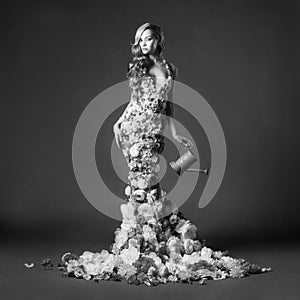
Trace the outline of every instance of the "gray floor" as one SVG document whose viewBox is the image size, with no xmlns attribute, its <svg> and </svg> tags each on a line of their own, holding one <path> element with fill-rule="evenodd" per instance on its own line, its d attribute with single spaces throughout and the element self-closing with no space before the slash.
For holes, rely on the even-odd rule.
<svg viewBox="0 0 300 300">
<path fill-rule="evenodd" d="M 226 248 L 230 247 L 230 255 L 244 258 L 251 262 L 266 266 L 270 266 L 275 270 L 269 273 L 256 275 L 241 279 L 230 279 L 219 281 L 207 281 L 207 285 L 174 283 L 153 287 L 128 285 L 126 281 L 120 282 L 101 281 L 97 284 L 93 281 L 86 281 L 81 279 L 61 277 L 61 273 L 56 268 L 45 271 L 40 264 L 44 258 L 51 258 L 54 264 L 59 262 L 61 254 L 70 251 L 81 254 L 83 250 L 97 251 L 108 247 L 109 243 L 103 244 L 92 242 L 88 244 L 88 236 L 80 242 L 78 238 L 69 238 L 51 239 L 25 236 L 16 238 L 5 238 L 0 247 L 1 264 L 0 269 L 0 300 L 13 299 L 58 299 L 86 299 L 90 300 L 95 299 L 168 299 L 172 300 L 177 299 L 239 299 L 268 299 L 277 300 L 300 299 L 299 277 L 300 257 L 300 244 L 293 242 L 274 242 L 263 245 L 262 243 L 253 245 L 244 243 L 233 243 L 231 247 L 226 244 Z M 31 269 L 24 268 L 24 262 L 35 262 L 35 267 Z"/>
</svg>

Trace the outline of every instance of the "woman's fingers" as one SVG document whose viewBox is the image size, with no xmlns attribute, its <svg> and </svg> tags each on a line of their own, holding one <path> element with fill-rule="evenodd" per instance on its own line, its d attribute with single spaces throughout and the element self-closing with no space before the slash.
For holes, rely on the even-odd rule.
<svg viewBox="0 0 300 300">
<path fill-rule="evenodd" d="M 193 144 L 189 139 L 185 138 L 183 138 L 183 144 L 187 147 L 192 147 L 193 145 Z"/>
<path fill-rule="evenodd" d="M 122 140 L 120 129 L 118 127 L 114 127 L 114 132 L 116 143 L 118 147 L 119 148 L 120 148 L 120 144 Z"/>
<path fill-rule="evenodd" d="M 118 148 L 120 148 L 120 144 L 122 141 L 121 135 L 119 132 L 116 136 L 116 141 Z"/>
<path fill-rule="evenodd" d="M 119 149 L 119 138 L 117 133 L 115 133 L 115 140 L 118 147 Z"/>
</svg>

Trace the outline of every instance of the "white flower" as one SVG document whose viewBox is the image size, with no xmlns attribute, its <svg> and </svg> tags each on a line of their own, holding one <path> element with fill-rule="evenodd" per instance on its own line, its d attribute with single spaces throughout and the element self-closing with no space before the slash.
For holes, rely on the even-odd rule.
<svg viewBox="0 0 300 300">
<path fill-rule="evenodd" d="M 123 219 L 131 219 L 135 217 L 135 208 L 133 204 L 129 202 L 125 204 L 121 204 L 120 207 L 121 212 L 123 216 Z"/>
<path fill-rule="evenodd" d="M 197 227 L 193 224 L 191 224 L 189 220 L 187 220 L 181 219 L 177 225 L 175 229 L 176 231 L 182 235 L 182 239 L 184 240 L 191 239 L 195 239 L 197 235 Z"/>
<path fill-rule="evenodd" d="M 201 257 L 203 260 L 210 261 L 211 259 L 212 251 L 213 253 L 212 249 L 211 249 L 207 247 L 203 247 L 201 250 Z"/>
<path fill-rule="evenodd" d="M 92 276 L 91 275 L 83 274 L 83 279 L 88 280 L 90 280 Z"/>
<path fill-rule="evenodd" d="M 220 261 L 225 267 L 229 269 L 234 269 L 232 268 L 236 267 L 238 260 L 228 256 L 223 256 L 220 260 Z"/>
<path fill-rule="evenodd" d="M 75 276 L 77 277 L 82 276 L 85 274 L 85 279 L 89 281 L 89 275 L 96 275 L 106 270 L 111 271 L 114 265 L 114 255 L 109 253 L 107 250 L 103 249 L 100 254 L 99 252 L 94 253 L 89 251 L 85 251 L 79 258 L 77 263 L 75 260 L 71 260 L 69 266 L 68 264 L 68 269 L 70 270 L 74 270 L 75 266 L 83 265 L 84 269 L 84 273 L 78 269 L 78 266 L 75 270 L 77 271 Z"/>
<path fill-rule="evenodd" d="M 181 269 L 177 272 L 176 276 L 177 275 L 179 279 L 183 280 L 187 279 L 191 277 L 191 271 L 186 269 Z"/>
<path fill-rule="evenodd" d="M 149 225 L 151 224 L 155 226 L 157 225 L 157 219 L 153 217 L 152 217 L 148 219 L 146 219 L 146 223 L 147 221 Z"/>
<path fill-rule="evenodd" d="M 181 244 L 182 243 L 178 237 L 172 236 L 168 239 L 167 244 L 167 251 L 168 251 L 170 256 L 174 257 L 177 255 L 175 254 L 180 254 Z"/>
<path fill-rule="evenodd" d="M 85 270 L 87 274 L 93 275 L 97 275 L 101 269 L 101 262 L 89 262 L 85 264 L 84 263 Z"/>
<path fill-rule="evenodd" d="M 155 252 L 150 252 L 148 255 L 148 257 L 153 259 L 155 263 L 156 266 L 159 267 L 162 265 L 163 265 L 162 262 L 161 258 L 157 256 Z"/>
<path fill-rule="evenodd" d="M 130 155 L 133 157 L 137 157 L 139 154 L 139 146 L 137 143 L 133 145 L 130 149 Z"/>
<path fill-rule="evenodd" d="M 184 245 L 185 253 L 190 254 L 192 253 L 194 249 L 193 245 L 193 241 L 192 239 L 188 239 L 184 241 Z"/>
<path fill-rule="evenodd" d="M 130 175 L 129 174 L 128 179 L 131 180 L 131 185 L 136 188 L 138 187 L 138 181 L 136 179 L 132 179 Z"/>
<path fill-rule="evenodd" d="M 128 249 L 124 249 L 121 251 L 119 256 L 123 259 L 124 262 L 128 264 L 132 264 L 134 262 L 139 258 L 140 252 L 134 247 L 129 247 Z"/>
<path fill-rule="evenodd" d="M 190 255 L 188 254 L 184 254 L 182 259 L 182 263 L 187 264 L 185 265 L 192 264 L 199 262 L 201 259 L 200 253 L 198 252 L 194 252 Z"/>
<path fill-rule="evenodd" d="M 103 272 L 112 272 L 115 265 L 116 258 L 115 258 L 114 254 L 109 254 L 107 258 L 100 264 L 100 269 L 99 273 L 101 274 Z"/>
<path fill-rule="evenodd" d="M 120 229 L 115 231 L 115 242 L 118 246 L 119 247 L 123 246 L 126 241 L 127 241 L 128 237 L 128 232 L 124 229 Z"/>
<path fill-rule="evenodd" d="M 95 253 L 93 257 L 93 260 L 96 260 L 101 262 L 106 260 L 109 256 L 110 255 L 108 251 L 105 249 L 104 249 L 99 253 Z"/>
<path fill-rule="evenodd" d="M 161 264 L 160 266 L 159 264 L 159 268 L 158 270 L 159 274 L 161 277 L 165 277 L 168 272 L 168 268 L 163 264 Z"/>
<path fill-rule="evenodd" d="M 74 272 L 74 275 L 78 278 L 79 278 L 85 274 L 83 270 L 81 268 L 77 268 Z"/>
<path fill-rule="evenodd" d="M 173 282 L 177 282 L 178 280 L 177 276 L 175 275 L 169 275 L 168 277 L 168 281 Z"/>
<path fill-rule="evenodd" d="M 172 261 L 167 261 L 165 264 L 169 271 L 171 273 L 175 275 L 177 270 L 178 270 L 178 267 L 176 263 Z"/>
<path fill-rule="evenodd" d="M 145 224 L 144 226 L 143 224 L 143 233 L 142 231 L 143 236 L 146 241 L 152 241 L 156 240 L 156 232 L 154 231 L 153 230 L 149 225 Z"/>
<path fill-rule="evenodd" d="M 197 228 L 194 224 L 190 224 L 187 228 L 186 232 L 183 233 L 183 239 L 196 239 L 197 235 Z"/>
<path fill-rule="evenodd" d="M 68 273 L 73 272 L 78 268 L 79 264 L 80 263 L 76 260 L 69 260 L 67 266 L 67 271 Z"/>
<path fill-rule="evenodd" d="M 218 259 L 219 259 L 223 256 L 223 252 L 221 251 L 214 251 L 213 253 L 215 258 Z"/>
<path fill-rule="evenodd" d="M 128 197 L 131 193 L 131 187 L 129 184 L 125 189 L 125 193 Z"/>
<path fill-rule="evenodd" d="M 136 267 L 133 266 L 133 265 L 125 263 L 124 261 L 122 264 L 118 265 L 118 274 L 122 276 L 123 277 L 127 278 L 132 275 L 134 275 L 137 271 Z"/>
<path fill-rule="evenodd" d="M 91 261 L 93 259 L 94 255 L 94 253 L 90 251 L 84 251 L 82 255 L 81 255 L 79 259 L 81 259 L 85 261 Z"/>
<path fill-rule="evenodd" d="M 157 269 L 153 266 L 151 266 L 148 270 L 147 274 L 148 276 L 152 276 L 153 274 L 156 270 Z"/>
<path fill-rule="evenodd" d="M 186 231 L 186 229 L 190 221 L 189 220 L 181 219 L 178 223 L 175 229 L 175 231 L 176 231 L 181 234 L 185 231 Z"/>
<path fill-rule="evenodd" d="M 137 187 L 140 189 L 144 189 L 146 188 L 148 184 L 147 181 L 143 178 L 138 178 L 137 183 Z"/>
<path fill-rule="evenodd" d="M 150 192 L 148 192 L 146 197 L 148 202 L 151 203 L 155 201 L 156 199 L 157 189 L 155 189 L 151 190 Z"/>
<path fill-rule="evenodd" d="M 123 219 L 121 226 L 122 229 L 128 232 L 133 228 L 135 228 L 137 224 L 136 222 L 136 218 L 133 218 L 129 219 Z"/>
<path fill-rule="evenodd" d="M 128 241 L 129 247 L 140 248 L 140 245 L 138 240 L 134 238 L 130 238 Z"/>
<path fill-rule="evenodd" d="M 144 216 L 146 222 L 152 218 L 153 218 L 154 214 L 153 206 L 152 208 L 148 203 L 145 203 L 141 204 L 138 208 L 138 213 Z"/>
</svg>

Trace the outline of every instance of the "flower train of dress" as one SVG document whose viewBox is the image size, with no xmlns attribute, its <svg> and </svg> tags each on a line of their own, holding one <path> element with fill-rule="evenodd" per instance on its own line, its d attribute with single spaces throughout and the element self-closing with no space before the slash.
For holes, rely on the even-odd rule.
<svg viewBox="0 0 300 300">
<path fill-rule="evenodd" d="M 204 240 L 199 239 L 197 227 L 189 221 L 167 197 L 165 192 L 157 181 L 159 168 L 159 155 L 164 148 L 163 136 L 157 134 L 152 136 L 144 134 L 132 143 L 123 142 L 123 152 L 128 163 L 129 171 L 129 183 L 124 190 L 129 202 L 120 206 L 123 219 L 120 227 L 115 230 L 115 237 L 109 251 L 104 249 L 100 252 L 85 251 L 80 256 L 70 253 L 65 253 L 62 257 L 64 275 L 89 280 L 114 280 L 119 281 L 123 279 L 132 284 L 139 284 L 143 283 L 149 286 L 155 286 L 161 283 L 174 282 L 191 282 L 196 281 L 202 284 L 208 279 L 219 280 L 227 278 L 239 278 L 254 274 L 270 271 L 272 268 L 262 268 L 255 264 L 251 264 L 241 258 L 231 258 L 226 251 L 215 251 L 206 246 Z"/>
<path fill-rule="evenodd" d="M 229 256 L 227 251 L 215 251 L 205 245 L 205 241 L 198 238 L 197 227 L 184 217 L 182 213 L 177 210 L 156 222 L 153 205 L 146 203 L 138 205 L 131 202 L 122 205 L 122 212 L 124 219 L 120 227 L 115 230 L 115 240 L 108 251 L 104 249 L 100 252 L 85 251 L 80 256 L 70 253 L 65 253 L 62 257 L 64 276 L 80 278 L 87 280 L 110 280 L 121 281 L 125 279 L 128 283 L 137 285 L 143 283 L 148 286 L 155 286 L 162 283 L 175 282 L 192 283 L 196 281 L 202 285 L 207 279 L 218 280 L 229 278 L 239 278 L 254 274 L 270 271 L 272 268 L 262 268 L 256 264 L 252 264 L 241 258 L 233 258 Z"/>
</svg>

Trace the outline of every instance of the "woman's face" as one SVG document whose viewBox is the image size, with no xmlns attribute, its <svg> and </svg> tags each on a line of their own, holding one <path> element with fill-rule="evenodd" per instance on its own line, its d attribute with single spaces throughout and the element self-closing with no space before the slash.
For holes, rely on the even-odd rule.
<svg viewBox="0 0 300 300">
<path fill-rule="evenodd" d="M 157 43 L 155 39 L 152 34 L 152 33 L 150 29 L 146 29 L 142 34 L 140 38 L 139 44 L 141 48 L 141 50 L 143 54 L 153 54 L 155 51 Z"/>
</svg>

